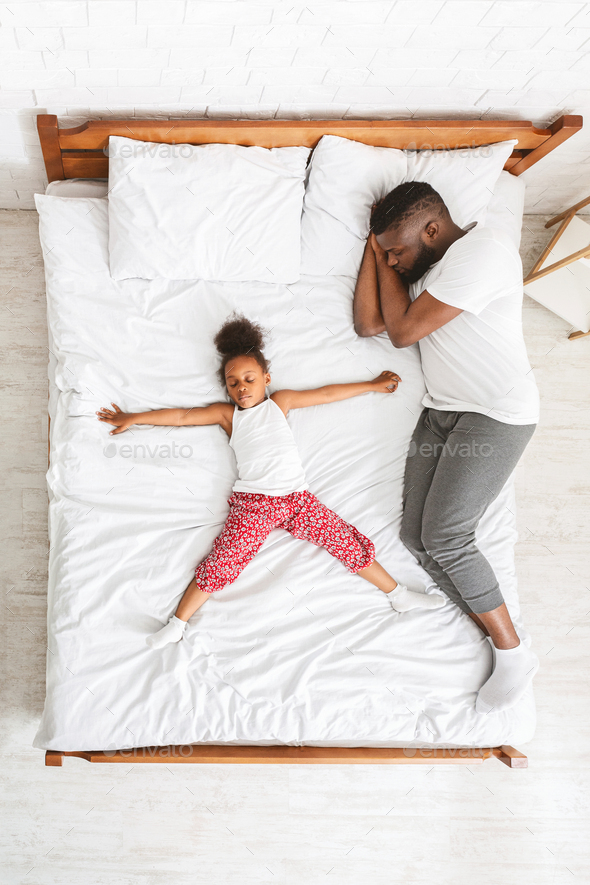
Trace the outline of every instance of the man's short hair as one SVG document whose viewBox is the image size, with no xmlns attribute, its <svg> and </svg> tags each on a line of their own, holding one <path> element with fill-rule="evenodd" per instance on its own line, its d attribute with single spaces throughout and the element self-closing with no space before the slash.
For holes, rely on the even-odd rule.
<svg viewBox="0 0 590 885">
<path fill-rule="evenodd" d="M 397 228 L 401 225 L 409 222 L 413 216 L 426 210 L 431 210 L 434 216 L 439 217 L 448 212 L 447 208 L 440 194 L 436 191 L 427 182 L 409 181 L 398 186 L 384 197 L 377 205 L 371 217 L 371 230 L 375 235 L 379 235 L 391 228 Z"/>
</svg>

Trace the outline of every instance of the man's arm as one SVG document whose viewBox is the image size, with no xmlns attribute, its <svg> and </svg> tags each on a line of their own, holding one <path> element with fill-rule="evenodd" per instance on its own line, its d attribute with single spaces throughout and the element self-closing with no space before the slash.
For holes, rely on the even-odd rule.
<svg viewBox="0 0 590 885">
<path fill-rule="evenodd" d="M 387 264 L 387 253 L 379 247 L 375 240 L 375 258 L 380 304 L 385 328 L 393 345 L 398 348 L 410 346 L 457 317 L 463 311 L 437 300 L 425 289 L 412 303 L 405 283 L 396 270 Z"/>
<path fill-rule="evenodd" d="M 364 337 L 369 337 L 385 331 L 386 326 L 381 312 L 375 253 L 369 237 L 366 244 L 361 266 L 355 289 L 353 306 L 354 326 L 357 335 Z"/>
</svg>

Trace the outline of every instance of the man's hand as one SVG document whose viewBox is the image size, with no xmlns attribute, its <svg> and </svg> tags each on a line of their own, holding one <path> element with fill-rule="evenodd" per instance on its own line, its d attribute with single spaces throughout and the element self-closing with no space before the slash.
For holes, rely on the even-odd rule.
<svg viewBox="0 0 590 885">
<path fill-rule="evenodd" d="M 394 393 L 402 379 L 397 374 L 390 371 L 383 371 L 380 375 L 373 380 L 371 384 L 376 392 Z"/>
<path fill-rule="evenodd" d="M 377 241 L 375 234 L 371 232 L 369 236 L 369 240 L 375 254 L 376 261 L 382 261 L 387 263 L 387 253 L 380 245 Z"/>
<path fill-rule="evenodd" d="M 103 407 L 96 413 L 99 417 L 99 421 L 109 423 L 115 426 L 114 430 L 110 431 L 110 435 L 115 435 L 124 432 L 134 423 L 132 414 L 122 412 L 116 404 L 111 403 L 115 411 Z"/>
<path fill-rule="evenodd" d="M 375 254 L 376 259 L 381 260 L 387 260 L 387 253 L 382 248 L 377 241 L 376 236 L 373 232 L 373 220 L 375 211 L 383 201 L 381 200 L 372 205 L 370 219 L 370 229 L 368 238 L 371 246 Z"/>
</svg>

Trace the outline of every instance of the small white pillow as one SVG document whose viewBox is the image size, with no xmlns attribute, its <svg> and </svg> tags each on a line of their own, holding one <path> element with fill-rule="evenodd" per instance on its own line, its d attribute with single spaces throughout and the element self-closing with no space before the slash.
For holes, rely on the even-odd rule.
<svg viewBox="0 0 590 885">
<path fill-rule="evenodd" d="M 138 277 L 146 279 L 162 278 L 291 283 L 300 278 L 300 227 L 306 165 L 310 151 L 305 147 L 266 148 L 219 144 L 193 146 L 149 143 L 111 135 L 109 142 L 109 253 L 111 275 L 116 280 Z"/>
<path fill-rule="evenodd" d="M 513 140 L 475 149 L 412 152 L 371 146 L 334 136 L 323 136 L 313 153 L 305 198 L 301 230 L 302 238 L 301 274 L 358 276 L 369 227 L 371 206 L 402 182 L 414 180 L 427 181 L 442 195 L 455 222 L 463 228 L 473 221 L 484 224 L 488 204 L 503 167 L 517 142 Z"/>
<path fill-rule="evenodd" d="M 46 188 L 45 195 L 72 198 L 102 198 L 107 196 L 108 187 L 107 180 L 99 179 L 79 179 L 75 179 L 57 180 L 49 183 Z"/>
</svg>

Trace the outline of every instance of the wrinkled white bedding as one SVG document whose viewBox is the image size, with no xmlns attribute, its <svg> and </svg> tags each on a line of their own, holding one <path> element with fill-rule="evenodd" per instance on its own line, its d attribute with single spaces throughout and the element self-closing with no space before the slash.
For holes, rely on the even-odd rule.
<svg viewBox="0 0 590 885">
<path fill-rule="evenodd" d="M 424 390 L 417 347 L 395 352 L 385 337 L 358 340 L 351 326 L 352 280 L 305 277 L 290 287 L 254 283 L 112 280 L 108 270 L 107 200 L 38 196 L 46 268 L 51 358 L 51 410 L 50 527 L 47 700 L 34 746 L 65 751 L 204 742 L 370 746 L 522 744 L 532 737 L 536 723 L 532 690 L 512 711 L 483 717 L 474 711 L 475 693 L 488 676 L 491 664 L 489 646 L 473 623 L 448 601 L 440 611 L 395 614 L 381 593 L 350 574 L 324 551 L 276 531 L 237 581 L 217 594 L 192 618 L 183 642 L 155 652 L 146 647 L 145 638 L 167 618 L 223 523 L 236 470 L 232 452 L 221 428 L 140 428 L 113 438 L 95 416 L 96 409 L 113 401 L 128 410 L 207 404 L 223 395 L 217 379 L 212 335 L 234 308 L 272 328 L 269 350 L 274 387 L 304 387 L 369 378 L 387 367 L 404 379 L 394 397 L 371 394 L 355 400 L 293 412 L 290 419 L 313 493 L 375 540 L 379 560 L 399 579 L 411 585 L 429 580 L 398 539 L 404 461 Z M 480 525 L 479 544 L 495 568 L 513 617 L 519 617 L 513 549 L 516 538 L 512 482 L 508 484 Z M 523 193 L 504 184 L 517 206 Z"/>
</svg>

